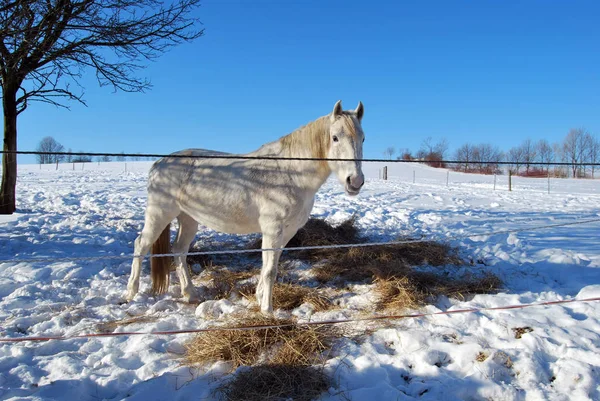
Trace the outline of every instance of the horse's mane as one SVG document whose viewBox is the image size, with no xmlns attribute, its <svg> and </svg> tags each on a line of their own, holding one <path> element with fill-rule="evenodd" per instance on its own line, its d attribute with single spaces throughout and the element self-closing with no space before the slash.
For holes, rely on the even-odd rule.
<svg viewBox="0 0 600 401">
<path fill-rule="evenodd" d="M 320 158 L 326 158 L 330 143 L 329 126 L 330 128 L 330 116 L 328 115 L 319 118 L 299 128 L 290 134 L 280 139 L 281 146 L 288 155 L 292 155 L 305 154 L 307 148 L 310 153 L 309 157 Z M 356 137 L 356 128 L 353 119 L 353 114 L 349 112 L 344 112 L 339 118 L 344 119 L 344 125 L 349 135 Z"/>
<path fill-rule="evenodd" d="M 328 116 L 323 116 L 299 128 L 290 134 L 281 138 L 280 142 L 283 149 L 288 155 L 305 155 L 309 157 L 320 158 L 326 158 L 328 149 L 330 144 L 329 131 L 330 122 Z"/>
</svg>

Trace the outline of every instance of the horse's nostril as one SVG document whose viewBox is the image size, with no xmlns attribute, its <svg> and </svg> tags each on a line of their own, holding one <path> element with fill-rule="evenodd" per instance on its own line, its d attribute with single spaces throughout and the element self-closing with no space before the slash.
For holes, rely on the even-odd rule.
<svg viewBox="0 0 600 401">
<path fill-rule="evenodd" d="M 346 180 L 347 184 L 351 184 L 351 178 L 349 175 Z"/>
</svg>

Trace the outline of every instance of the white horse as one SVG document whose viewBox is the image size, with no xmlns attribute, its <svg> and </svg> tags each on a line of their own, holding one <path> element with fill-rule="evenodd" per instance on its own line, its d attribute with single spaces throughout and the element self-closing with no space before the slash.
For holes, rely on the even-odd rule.
<svg viewBox="0 0 600 401">
<path fill-rule="evenodd" d="M 262 249 L 282 248 L 307 221 L 313 205 L 315 194 L 332 172 L 336 173 L 348 195 L 357 195 L 364 183 L 361 164 L 364 135 L 361 125 L 364 109 L 361 102 L 354 111 L 342 111 L 341 101 L 337 101 L 331 114 L 324 116 L 273 142 L 266 144 L 246 156 L 259 157 L 353 159 L 355 161 L 326 161 L 250 159 L 210 159 L 165 157 L 155 162 L 149 174 L 148 197 L 143 230 L 136 240 L 131 274 L 127 288 L 127 299 L 132 300 L 138 291 L 141 266 L 144 257 L 152 247 L 152 254 L 169 253 L 171 220 L 178 218 L 179 230 L 171 251 L 176 254 L 175 263 L 183 298 L 187 301 L 197 297 L 186 262 L 186 254 L 200 224 L 221 232 L 240 234 L 262 232 Z M 281 251 L 262 251 L 263 264 L 256 292 L 256 299 L 263 313 L 272 313 L 272 292 Z M 153 257 L 151 261 L 152 291 L 158 295 L 168 290 L 171 262 L 168 258 Z M 198 150 L 184 150 L 174 155 L 188 155 L 201 154 Z"/>
</svg>

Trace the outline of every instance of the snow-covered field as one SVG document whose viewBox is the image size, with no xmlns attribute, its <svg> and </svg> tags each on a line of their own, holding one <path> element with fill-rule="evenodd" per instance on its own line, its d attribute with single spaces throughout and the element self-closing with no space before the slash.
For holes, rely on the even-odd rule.
<svg viewBox="0 0 600 401">
<path fill-rule="evenodd" d="M 318 194 L 313 215 L 336 223 L 356 213 L 361 230 L 373 240 L 386 240 L 402 235 L 440 239 L 460 248 L 463 258 L 475 261 L 474 266 L 447 268 L 450 273 L 464 273 L 465 269 L 492 271 L 503 280 L 505 287 L 498 295 L 478 295 L 464 302 L 442 299 L 424 309 L 429 312 L 600 296 L 600 222 L 513 234 L 482 235 L 468 239 L 456 239 L 462 235 L 523 228 L 600 217 L 600 180 L 551 180 L 549 194 L 547 179 L 514 178 L 512 192 L 507 191 L 507 176 L 498 176 L 494 191 L 494 177 L 450 172 L 448 186 L 446 172 L 418 165 L 389 165 L 389 181 L 378 180 L 381 165 L 365 164 L 367 182 L 359 198 L 347 198 L 338 182 L 329 180 Z M 449 315 L 395 321 L 369 335 L 364 342 L 341 339 L 326 366 L 337 386 L 321 397 L 328 400 L 600 400 L 600 301 L 521 309 Z M 0 400 L 208 400 L 229 370 L 225 363 L 199 371 L 181 365 L 179 359 L 189 335 L 159 337 L 147 335 L 43 342 L 0 343 Z M 72 257 L 132 254 L 132 243 L 141 227 L 145 202 L 146 175 L 150 162 L 126 163 L 118 162 L 75 166 L 20 166 L 18 184 L 18 214 L 0 218 L 0 259 L 43 257 Z M 146 294 L 150 280 L 145 266 L 140 295 L 132 303 L 123 303 L 131 259 L 117 260 L 28 263 L 0 262 L 0 337 L 68 335 L 98 332 L 100 323 L 145 314 L 151 320 L 115 329 L 119 331 L 151 331 L 210 327 L 228 311 L 243 307 L 239 302 L 209 301 L 202 306 L 184 304 L 170 294 L 157 299 Z M 293 313 L 303 319 L 339 319 L 371 312 L 372 296 L 366 286 L 357 286 L 342 309 L 311 314 L 309 308 L 301 307 Z M 197 238 L 214 243 L 231 241 L 232 237 L 205 230 Z M 522 327 L 534 329 L 517 340 L 513 329 Z"/>
</svg>

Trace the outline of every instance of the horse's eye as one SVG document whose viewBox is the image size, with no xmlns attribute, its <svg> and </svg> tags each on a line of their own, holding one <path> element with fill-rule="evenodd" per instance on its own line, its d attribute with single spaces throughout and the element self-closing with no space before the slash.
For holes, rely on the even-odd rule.
<svg viewBox="0 0 600 401">
<path fill-rule="evenodd" d="M 365 138 L 363 138 L 362 142 L 364 143 L 365 142 Z"/>
<path fill-rule="evenodd" d="M 337 136 L 333 136 L 333 140 L 334 142 L 338 142 L 338 137 Z"/>
</svg>

